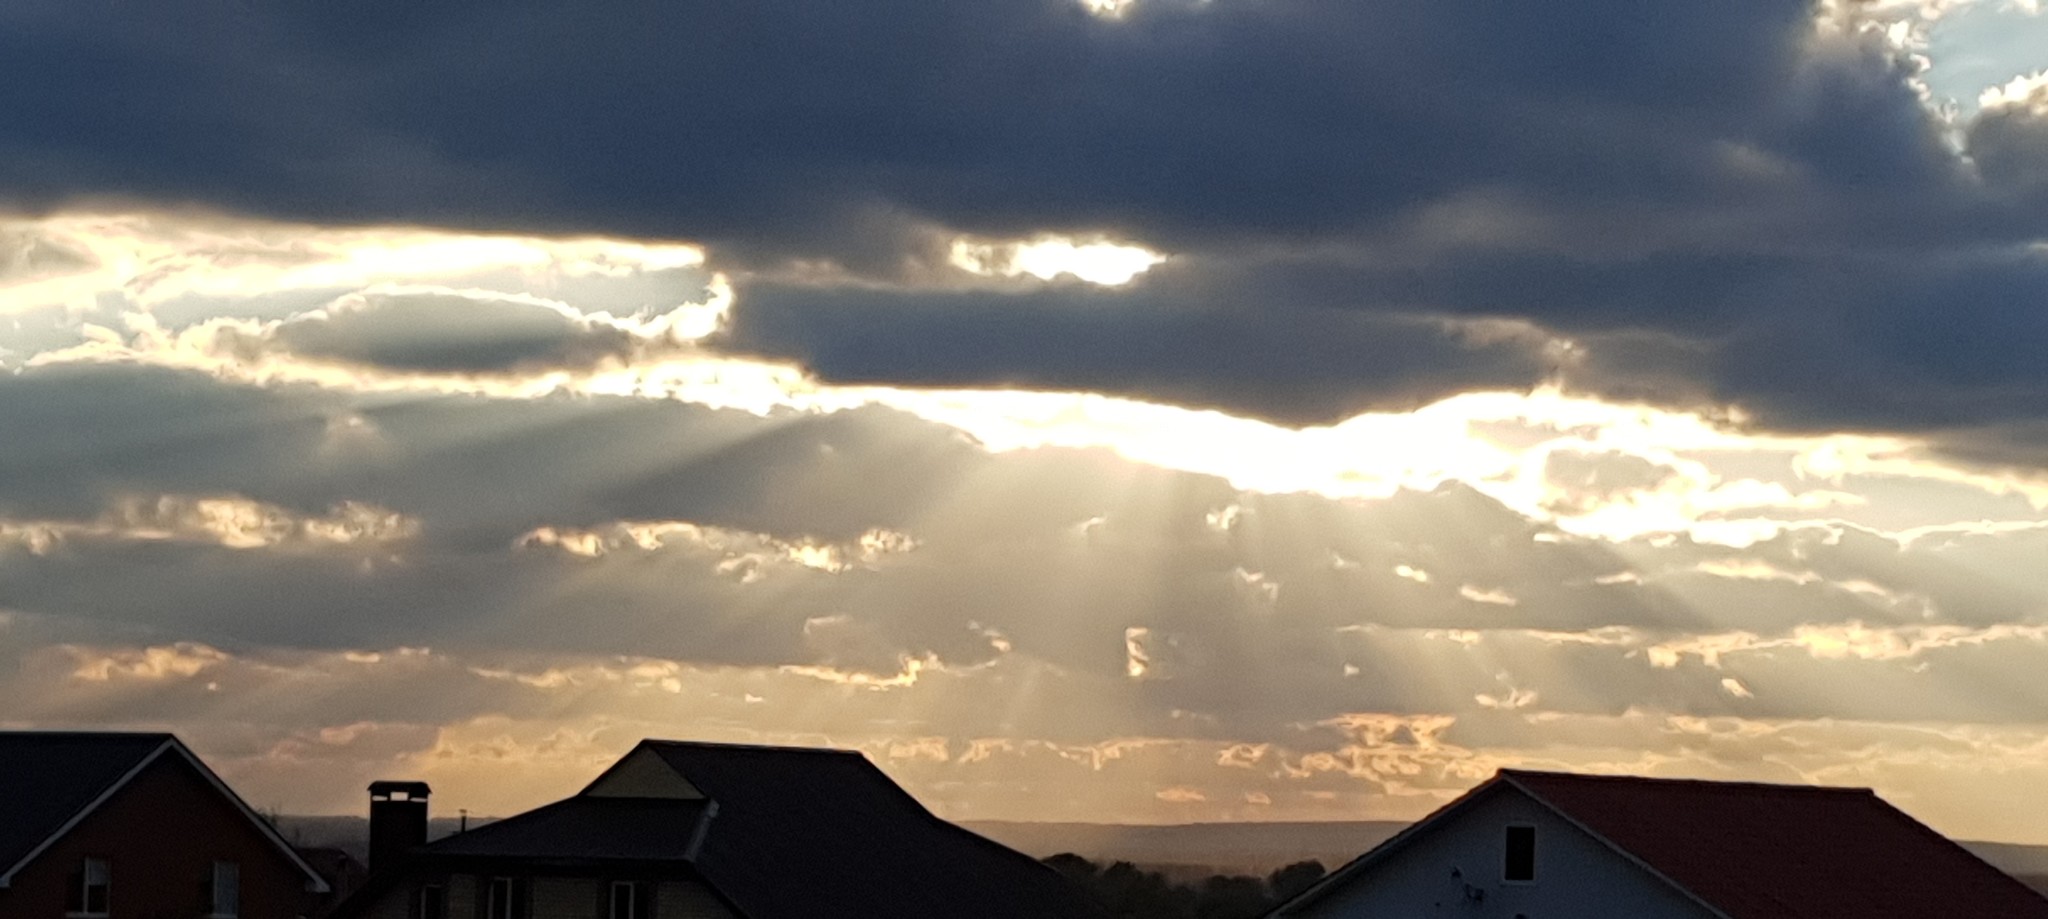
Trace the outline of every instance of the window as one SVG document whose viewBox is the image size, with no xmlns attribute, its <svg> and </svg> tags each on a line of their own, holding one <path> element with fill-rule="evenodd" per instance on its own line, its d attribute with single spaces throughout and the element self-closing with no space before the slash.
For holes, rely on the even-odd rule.
<svg viewBox="0 0 2048 919">
<path fill-rule="evenodd" d="M 236 919 L 239 915 L 239 866 L 236 862 L 216 861 L 212 864 L 209 891 L 207 915 L 213 919 Z"/>
<path fill-rule="evenodd" d="M 615 882 L 610 885 L 610 901 L 608 913 L 609 919 L 633 919 L 637 889 L 631 882 Z"/>
<path fill-rule="evenodd" d="M 1503 880 L 1509 882 L 1533 882 L 1536 878 L 1536 829 L 1532 826 L 1508 826 L 1506 830 Z"/>
<path fill-rule="evenodd" d="M 639 882 L 615 881 L 610 884 L 608 908 L 605 915 L 607 919 L 651 919 L 653 912 L 653 884 Z"/>
<path fill-rule="evenodd" d="M 421 886 L 417 892 L 415 909 L 413 913 L 413 919 L 445 919 L 446 901 L 445 888 L 437 883 Z"/>
<path fill-rule="evenodd" d="M 109 915 L 111 864 L 105 859 L 88 858 L 82 860 L 80 870 L 75 876 L 67 915 L 78 916 L 103 917 Z"/>
<path fill-rule="evenodd" d="M 484 919 L 524 919 L 525 912 L 523 900 L 524 886 L 514 878 L 501 877 L 491 879 L 485 901 Z"/>
</svg>

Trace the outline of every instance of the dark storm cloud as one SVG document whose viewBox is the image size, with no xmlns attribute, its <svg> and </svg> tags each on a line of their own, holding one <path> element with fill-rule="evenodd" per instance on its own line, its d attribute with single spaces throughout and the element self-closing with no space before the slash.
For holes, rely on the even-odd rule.
<svg viewBox="0 0 2048 919">
<path fill-rule="evenodd" d="M 2024 92 L 2008 96 L 2001 104 L 1985 109 L 1969 126 L 1968 147 L 1978 168 L 1986 178 L 2009 192 L 2030 196 L 2037 204 L 2048 198 L 2048 80 L 2037 79 Z"/>
<path fill-rule="evenodd" d="M 1814 255 L 1665 253 L 1608 262 L 1475 249 L 1424 264 L 1358 265 L 1322 261 L 1196 264 L 1158 269 L 1124 288 L 1094 289 L 1076 284 L 1035 291 L 930 292 L 745 283 L 724 346 L 808 362 L 824 379 L 956 386 L 1017 384 L 1042 388 L 1087 388 L 1215 407 L 1292 424 L 1332 423 L 1364 409 L 1400 408 L 1459 391 L 1487 388 L 1522 389 L 1557 375 L 1578 391 L 1688 405 L 1737 402 L 1766 426 L 1796 429 L 1940 430 L 2023 424 L 2048 403 L 2048 370 L 2035 358 L 2048 336 L 2048 253 L 2018 245 L 1903 253 L 1895 249 Z"/>
<path fill-rule="evenodd" d="M 583 369 L 627 359 L 650 344 L 630 331 L 543 304 L 510 298 L 439 293 L 372 293 L 281 323 L 271 334 L 277 344 L 302 356 L 400 371 L 439 373 L 503 373 L 557 369 Z"/>
<path fill-rule="evenodd" d="M 1804 0 L 1646 6 L 1617 0 L 1549 7 L 1510 2 L 1361 4 L 1331 0 L 1142 0 L 1111 22 L 1068 0 L 890 0 L 880 3 L 615 7 L 552 3 L 353 9 L 198 2 L 111 11 L 94 4 L 13 4 L 0 40 L 0 200 L 31 209 L 105 198 L 208 205 L 315 221 L 397 221 L 693 238 L 713 245 L 714 263 L 768 272 L 740 289 L 736 345 L 813 360 L 826 378 L 934 384 L 1090 387 L 1304 423 L 1477 387 L 1525 387 L 1551 366 L 1525 343 L 1453 341 L 1429 324 L 1444 316 L 1511 318 L 1582 341 L 1572 385 L 1612 395 L 1740 401 L 1767 425 L 1932 429 L 2033 418 L 2048 387 L 2032 354 L 2048 268 L 2026 245 L 2048 228 L 2040 116 L 2021 103 L 1992 108 L 1964 127 L 1967 157 L 1955 154 L 1907 81 L 1912 67 L 1871 33 L 1816 27 Z M 833 263 L 871 279 L 928 277 L 949 234 L 1062 231 L 1115 233 L 1185 256 L 1123 295 L 1060 290 L 968 296 L 861 286 L 793 288 L 772 279 L 792 267 Z M 411 363 L 468 363 L 478 354 L 406 354 Z"/>
<path fill-rule="evenodd" d="M 502 546 L 536 526 L 589 526 L 621 519 L 684 519 L 771 533 L 846 539 L 873 527 L 900 526 L 937 488 L 972 469 L 982 454 L 951 429 L 877 407 L 829 415 L 779 414 L 765 417 L 681 403 L 619 398 L 364 397 L 307 387 L 266 388 L 225 384 L 201 374 L 132 366 L 57 365 L 0 377 L 0 492 L 0 515 L 18 518 L 90 518 L 112 498 L 137 494 L 234 494 L 313 515 L 348 497 L 427 518 L 432 537 Z"/>
<path fill-rule="evenodd" d="M 1029 293 L 824 290 L 811 286 L 759 284 L 742 288 L 743 304 L 717 343 L 735 350 L 795 359 L 827 381 L 974 387 L 996 383 L 1026 388 L 1107 392 L 1294 420 L 1335 420 L 1369 409 L 1405 409 L 1473 388 L 1528 388 L 1551 372 L 1545 336 L 1526 327 L 1474 328 L 1444 320 L 1289 304 L 1284 319 L 1258 307 L 1256 291 L 1234 302 L 1211 291 L 1148 286 L 1129 293 L 1073 285 Z"/>
<path fill-rule="evenodd" d="M 1066 0 L 894 0 L 882 4 L 644 7 L 543 3 L 345 11 L 199 2 L 144 9 L 40 4 L 14 7 L 9 32 L 10 198 L 31 203 L 99 193 L 211 201 L 300 216 L 537 224 L 800 242 L 816 224 L 881 206 L 983 231 L 1114 225 L 1169 239 L 1297 233 L 1349 226 L 1446 192 L 1495 181 L 1625 200 L 1647 191 L 1689 197 L 1729 192 L 1727 171 L 1700 154 L 1708 139 L 1733 135 L 1797 151 L 1835 143 L 1871 184 L 1920 176 L 1931 168 L 1896 146 L 1837 142 L 1787 115 L 1780 84 L 1800 71 L 1806 3 L 1774 0 L 1648 12 L 1616 0 L 1552 10 L 1499 1 L 1451 10 L 1436 4 L 1361 5 L 1323 0 L 1137 4 L 1123 22 L 1103 22 Z M 1823 97 L 1874 91 L 1838 80 L 1818 86 Z"/>
</svg>

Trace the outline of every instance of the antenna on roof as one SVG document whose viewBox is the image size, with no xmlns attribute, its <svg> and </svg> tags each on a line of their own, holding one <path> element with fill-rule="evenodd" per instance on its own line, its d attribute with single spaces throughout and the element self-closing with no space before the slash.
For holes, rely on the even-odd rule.
<svg viewBox="0 0 2048 919">
<path fill-rule="evenodd" d="M 717 816 L 719 809 L 717 800 L 707 800 L 694 828 L 684 856 L 687 861 L 695 862 L 704 843 L 712 820 Z"/>
</svg>

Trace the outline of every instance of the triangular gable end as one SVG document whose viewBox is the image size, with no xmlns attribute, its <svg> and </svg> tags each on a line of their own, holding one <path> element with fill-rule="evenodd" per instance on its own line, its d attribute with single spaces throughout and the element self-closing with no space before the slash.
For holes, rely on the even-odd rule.
<svg viewBox="0 0 2048 919">
<path fill-rule="evenodd" d="M 231 802 L 245 819 L 251 822 L 269 842 L 306 876 L 306 888 L 309 892 L 321 894 L 331 893 L 331 889 L 327 882 L 283 836 L 272 822 L 255 811 L 210 768 L 179 740 L 173 736 L 168 746 L 194 769 L 214 790 Z"/>
<path fill-rule="evenodd" d="M 1681 894 L 1690 901 L 1717 916 L 1728 916 L 1724 910 L 1700 896 L 1697 892 L 1672 878 L 1627 849 L 1596 830 L 1562 807 L 1521 782 L 1510 772 L 1503 770 L 1497 774 L 1496 779 L 1541 805 L 1553 814 L 1656 880 Z"/>
<path fill-rule="evenodd" d="M 581 791 L 578 796 L 606 798 L 626 798 L 688 800 L 699 800 L 707 797 L 655 751 L 643 744 L 630 752 Z"/>
<path fill-rule="evenodd" d="M 43 841 L 31 849 L 13 865 L 0 865 L 0 889 L 10 888 L 16 874 L 64 836 L 137 775 L 152 764 L 176 742 L 167 736 L 155 749 L 139 760 L 83 807 L 72 815 Z"/>
<path fill-rule="evenodd" d="M 1693 891 L 1668 877 L 1532 790 L 1513 780 L 1513 776 L 1504 770 L 1334 871 L 1292 899 L 1279 905 L 1267 914 L 1267 919 L 1284 919 L 1351 883 L 1357 877 L 1406 847 L 1438 825 L 1448 822 L 1484 798 L 1497 793 L 1511 793 L 1527 798 L 1643 871 L 1656 881 L 1669 887 L 1713 915 L 1726 916 L 1723 911 L 1702 899 Z"/>
<path fill-rule="evenodd" d="M 1284 919 L 1297 911 L 1323 899 L 1336 890 L 1349 885 L 1354 878 L 1406 846 L 1434 826 L 1444 821 L 1502 786 L 1502 777 L 1497 774 L 1408 826 L 1401 831 L 1331 872 L 1291 899 L 1277 906 L 1267 914 L 1267 919 Z M 1526 796 L 1527 791 L 1515 789 Z"/>
<path fill-rule="evenodd" d="M 307 891 L 324 894 L 331 890 L 324 878 L 282 837 L 271 823 L 252 809 L 201 760 L 175 736 L 167 736 L 163 743 L 133 766 L 14 865 L 0 867 L 6 869 L 0 875 L 0 888 L 9 887 L 16 873 L 29 864 L 143 772 L 168 754 L 174 754 L 186 763 L 219 794 L 234 805 L 240 814 L 247 820 L 305 876 Z"/>
</svg>

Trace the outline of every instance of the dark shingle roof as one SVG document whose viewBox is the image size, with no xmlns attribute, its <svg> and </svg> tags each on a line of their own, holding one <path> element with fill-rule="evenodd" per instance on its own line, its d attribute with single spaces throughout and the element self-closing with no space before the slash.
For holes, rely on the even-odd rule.
<svg viewBox="0 0 2048 919">
<path fill-rule="evenodd" d="M 4 875 L 127 774 L 173 738 L 167 733 L 140 733 L 0 732 L 0 875 Z"/>
<path fill-rule="evenodd" d="M 2048 919 L 2048 900 L 1864 789 L 1856 789 L 1580 775 L 1502 770 L 1501 779 L 1526 791 L 1734 919 L 1853 919 L 1882 915 L 1894 919 L 1943 919 L 1966 916 Z"/>
<path fill-rule="evenodd" d="M 745 919 L 904 919 L 1099 919 L 1105 915 L 1063 877 L 1031 858 L 935 817 L 858 752 L 810 748 L 750 746 L 649 740 L 620 763 L 650 750 L 704 798 L 619 797 L 582 794 L 424 846 L 409 864 L 509 860 L 533 865 L 578 866 L 623 860 L 688 872 L 704 881 Z M 380 873 L 336 912 L 343 917 L 362 913 L 408 869 Z"/>
<path fill-rule="evenodd" d="M 657 741 L 643 743 L 718 805 L 697 860 L 698 870 L 752 919 L 778 919 L 832 915 L 852 919 L 975 917 L 979 919 L 1053 919 L 1102 915 L 1071 883 L 1029 857 L 935 817 L 858 752 Z"/>
<path fill-rule="evenodd" d="M 661 861 L 686 859 L 691 838 L 707 805 L 705 801 L 574 797 L 433 842 L 421 851 L 430 856 L 495 858 L 545 857 L 557 861 Z"/>
</svg>

